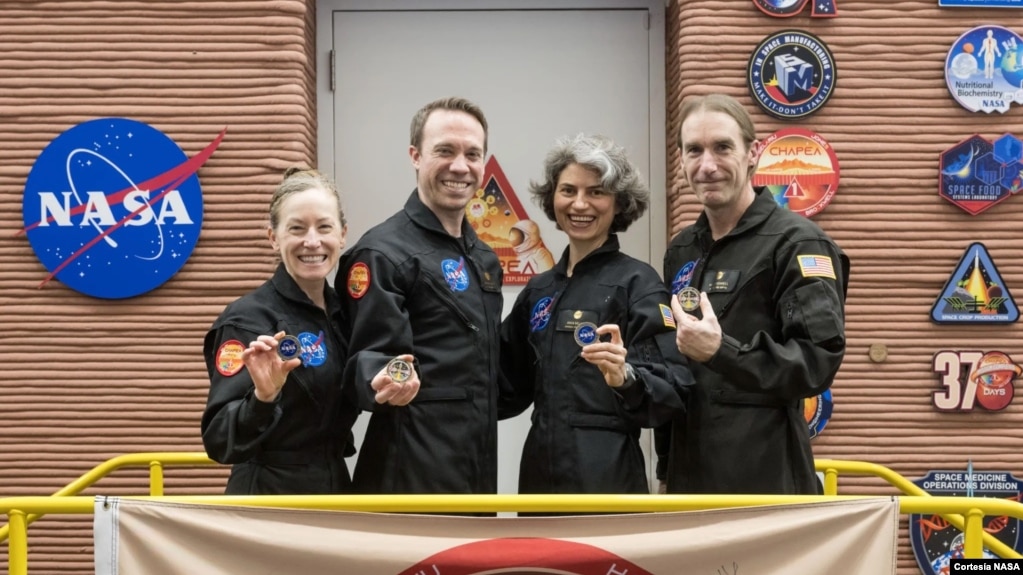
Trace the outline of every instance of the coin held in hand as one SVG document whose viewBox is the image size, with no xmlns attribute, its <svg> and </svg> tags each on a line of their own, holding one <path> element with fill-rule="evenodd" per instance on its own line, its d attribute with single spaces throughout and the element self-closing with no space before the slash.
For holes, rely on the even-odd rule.
<svg viewBox="0 0 1023 575">
<path fill-rule="evenodd" d="M 277 354 L 284 362 L 298 357 L 301 351 L 301 342 L 295 335 L 286 335 L 278 341 L 277 350 Z"/>
<path fill-rule="evenodd" d="M 410 363 L 399 358 L 394 358 L 386 365 L 386 374 L 396 383 L 402 384 L 410 379 L 414 370 Z"/>
<path fill-rule="evenodd" d="M 685 312 L 690 313 L 699 309 L 700 303 L 700 292 L 695 288 L 690 286 L 682 289 L 676 296 L 681 307 Z"/>
</svg>

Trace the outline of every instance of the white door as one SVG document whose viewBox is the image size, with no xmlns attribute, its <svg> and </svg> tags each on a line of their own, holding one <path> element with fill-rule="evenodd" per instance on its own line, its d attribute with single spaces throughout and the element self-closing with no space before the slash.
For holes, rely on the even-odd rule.
<svg viewBox="0 0 1023 575">
<path fill-rule="evenodd" d="M 426 102 L 445 96 L 464 96 L 481 106 L 490 124 L 488 155 L 495 157 L 523 208 L 540 227 L 544 242 L 557 260 L 568 242 L 528 197 L 528 181 L 540 178 L 543 158 L 557 137 L 583 132 L 604 134 L 625 146 L 652 186 L 652 210 L 620 237 L 624 251 L 659 268 L 665 243 L 663 47 L 663 4 L 656 0 L 582 1 L 461 1 L 377 2 L 370 0 L 321 0 L 318 12 L 319 130 L 319 166 L 333 174 L 345 199 L 349 228 L 348 245 L 353 245 L 366 230 L 400 209 L 415 186 L 415 175 L 408 156 L 409 126 L 413 114 Z M 529 425 L 528 412 L 499 426 L 499 492 L 516 493 L 520 451 Z M 504 291 L 506 314 L 521 287 L 507 286 Z M 365 414 L 355 428 L 359 442 L 366 422 Z"/>
</svg>

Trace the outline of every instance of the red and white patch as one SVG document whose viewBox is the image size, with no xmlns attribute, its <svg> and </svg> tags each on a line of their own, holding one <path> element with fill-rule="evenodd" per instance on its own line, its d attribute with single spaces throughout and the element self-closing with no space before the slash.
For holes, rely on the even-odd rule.
<svg viewBox="0 0 1023 575">
<path fill-rule="evenodd" d="M 365 295 L 370 286 L 371 280 L 371 276 L 369 268 L 365 263 L 360 262 L 355 264 L 350 268 L 346 282 L 348 294 L 355 299 L 359 299 Z"/>
<path fill-rule="evenodd" d="M 231 339 L 223 343 L 218 350 L 216 356 L 216 369 L 223 376 L 230 377 L 238 373 L 244 366 L 242 359 L 242 354 L 246 348 L 240 341 Z"/>
</svg>

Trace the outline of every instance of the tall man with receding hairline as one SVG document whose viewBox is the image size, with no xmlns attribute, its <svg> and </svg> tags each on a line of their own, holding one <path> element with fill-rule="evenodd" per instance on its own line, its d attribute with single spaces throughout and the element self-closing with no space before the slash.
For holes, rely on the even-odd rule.
<svg viewBox="0 0 1023 575">
<path fill-rule="evenodd" d="M 673 238 L 665 254 L 663 274 L 671 292 L 678 350 L 688 357 L 696 382 L 688 396 L 685 418 L 673 421 L 669 440 L 665 429 L 658 429 L 659 468 L 667 458 L 667 492 L 678 493 L 814 494 L 820 492 L 802 402 L 829 389 L 845 353 L 844 303 L 848 285 L 849 259 L 814 222 L 779 206 L 768 189 L 751 186 L 759 151 L 751 118 L 740 103 L 725 94 L 689 97 L 682 105 L 679 139 L 683 177 L 704 209 L 697 220 Z"/>
</svg>

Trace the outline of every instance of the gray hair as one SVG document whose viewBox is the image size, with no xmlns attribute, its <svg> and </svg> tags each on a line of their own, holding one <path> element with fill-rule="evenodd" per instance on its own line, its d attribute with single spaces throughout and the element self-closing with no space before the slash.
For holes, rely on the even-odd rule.
<svg viewBox="0 0 1023 575">
<path fill-rule="evenodd" d="M 337 202 L 339 220 L 343 228 L 347 224 L 340 195 L 333 180 L 328 176 L 316 170 L 299 167 L 290 167 L 285 172 L 282 180 L 271 198 L 269 210 L 270 227 L 275 230 L 279 222 L 281 203 L 291 195 L 315 188 L 323 189 L 334 196 Z"/>
<path fill-rule="evenodd" d="M 535 203 L 541 207 L 549 219 L 556 222 L 554 210 L 554 195 L 560 175 L 570 164 L 577 164 L 593 170 L 597 173 L 605 190 L 614 195 L 617 212 L 608 231 L 614 233 L 626 231 L 630 225 L 641 217 L 648 207 L 650 194 L 646 184 L 627 156 L 625 149 L 604 136 L 579 134 L 573 137 L 565 137 L 558 140 L 554 148 L 549 151 L 544 162 L 544 180 L 540 182 L 530 182 L 529 191 Z"/>
</svg>

